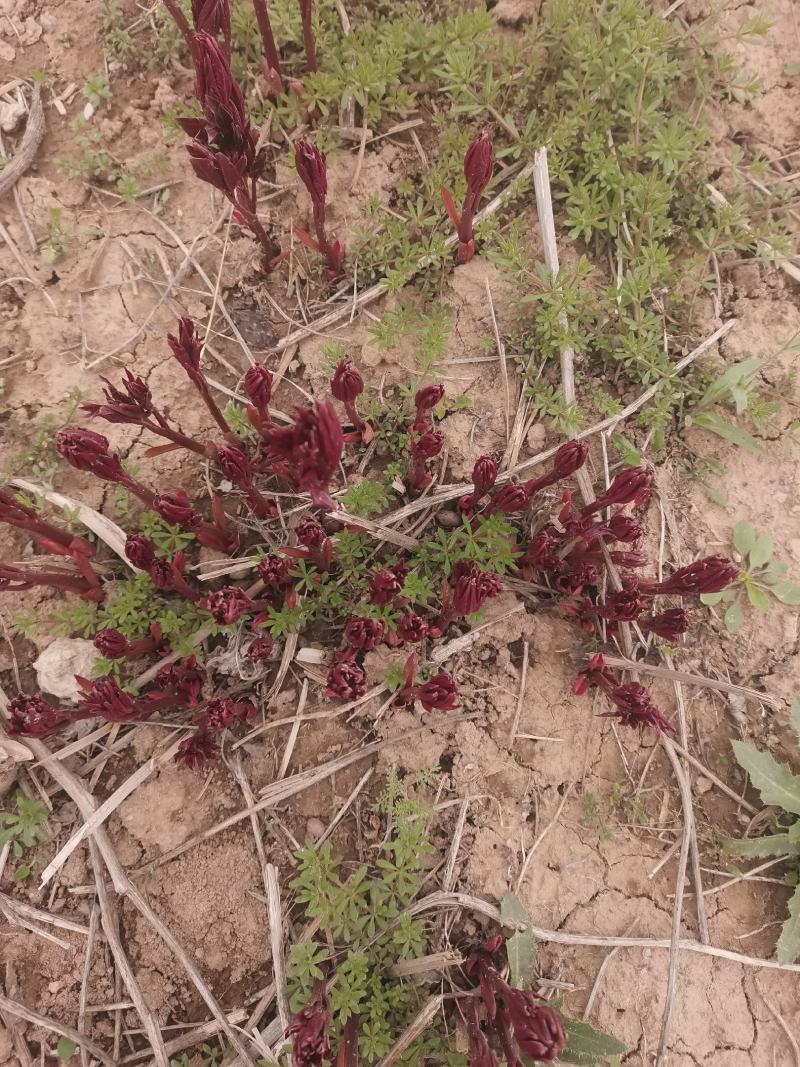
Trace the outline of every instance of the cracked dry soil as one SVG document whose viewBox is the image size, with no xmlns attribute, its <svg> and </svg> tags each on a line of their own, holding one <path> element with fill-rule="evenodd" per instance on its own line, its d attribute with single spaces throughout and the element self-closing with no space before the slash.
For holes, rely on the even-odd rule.
<svg viewBox="0 0 800 1067">
<path fill-rule="evenodd" d="M 437 726 L 381 753 L 377 764 L 410 771 L 438 764 L 445 770 L 443 800 L 471 797 L 453 884 L 495 901 L 513 887 L 528 849 L 539 841 L 519 893 L 536 925 L 577 933 L 669 937 L 682 807 L 669 766 L 648 738 L 618 737 L 590 699 L 571 696 L 573 634 L 557 614 L 533 608 L 489 626 L 477 646 L 450 662 L 472 721 Z M 10 464 L 29 439 L 32 421 L 58 413 L 72 389 L 97 394 L 100 376 L 133 366 L 159 395 L 170 396 L 186 431 L 201 436 L 212 429 L 163 345 L 176 309 L 167 282 L 178 271 L 184 311 L 206 322 L 210 301 L 197 269 L 215 282 L 226 237 L 216 206 L 190 180 L 180 152 L 170 152 L 162 180 L 176 182 L 162 217 L 109 199 L 57 174 L 54 161 L 73 152 L 68 123 L 51 110 L 36 169 L 18 184 L 22 208 L 35 234 L 45 233 L 51 207 L 60 208 L 70 245 L 55 267 L 25 253 L 31 284 L 14 281 L 0 287 L 0 360 L 7 360 L 0 428 L 0 464 Z M 677 562 L 726 547 L 733 522 L 743 517 L 772 533 L 778 554 L 800 574 L 800 439 L 789 430 L 798 418 L 797 357 L 782 346 L 800 331 L 800 288 L 781 272 L 750 261 L 722 266 L 719 318 L 737 317 L 737 326 L 711 358 L 722 364 L 758 355 L 767 382 L 780 388 L 780 409 L 763 438 L 764 455 L 751 456 L 697 429 L 686 430 L 683 442 L 695 455 L 722 465 L 713 482 L 728 508 L 712 503 L 676 450 L 656 467 L 657 496 L 664 508 L 666 553 Z M 226 1008 L 238 1007 L 270 981 L 269 939 L 260 873 L 249 829 L 244 823 L 144 875 L 140 884 L 155 908 L 199 961 L 205 977 Z M 686 953 L 681 954 L 668 1067 L 768 1067 L 793 1063 L 792 1045 L 773 1012 L 800 1035 L 798 976 Z M 137 869 L 243 806 L 237 782 L 221 763 L 204 783 L 179 767 L 166 767 L 124 802 L 108 825 L 125 869 Z M 783 71 L 800 53 L 799 15 L 792 0 L 759 4 L 775 23 L 764 41 L 736 55 L 765 87 L 752 104 L 730 103 L 712 116 L 721 165 L 737 143 L 775 159 L 800 147 L 800 91 Z M 677 667 L 755 685 L 788 702 L 800 690 L 798 612 L 777 606 L 766 620 L 751 618 L 735 640 L 710 613 L 677 657 Z M 628 1043 L 630 1067 L 652 1065 L 664 1006 L 669 953 L 659 949 L 621 949 L 606 964 L 589 1020 Z M 10 993 L 40 1011 L 76 1024 L 85 943 L 79 935 L 59 930 L 60 944 L 45 943 L 21 928 L 0 923 L 0 941 Z M 730 739 L 744 735 L 783 758 L 800 759 L 787 716 L 694 689 L 685 691 L 692 752 L 737 791 L 745 784 L 730 755 Z M 15 45 L 19 74 L 38 68 L 79 83 L 102 67 L 98 32 L 74 42 L 71 25 L 99 26 L 99 4 L 91 0 L 11 0 L 11 17 L 23 19 L 30 43 Z M 789 892 L 778 879 L 737 884 L 706 898 L 711 942 L 721 947 L 771 959 Z M 445 419 L 450 480 L 466 478 L 477 455 L 503 446 L 505 401 L 492 364 L 453 364 L 452 391 L 474 395 L 474 411 Z M 206 1018 L 197 993 L 149 929 L 123 907 L 122 932 L 148 1002 L 163 1023 Z M 294 843 L 325 826 L 364 772 L 356 766 L 297 796 L 267 824 L 266 849 L 288 883 Z M 497 270 L 477 260 L 455 271 L 444 298 L 455 311 L 446 362 L 481 354 L 477 338 L 492 331 L 484 299 L 487 276 L 493 288 L 501 333 L 511 323 Z M 155 150 L 160 113 L 180 98 L 166 79 L 151 87 L 146 75 L 115 92 L 104 130 L 116 155 L 127 158 Z M 34 686 L 31 663 L 51 639 L 43 625 L 28 638 L 10 637 L 15 616 L 26 611 L 45 619 L 55 606 L 49 593 L 36 591 L 0 601 L 5 640 L 0 643 L 0 679 L 5 689 Z M 722 883 L 717 835 L 742 833 L 749 819 L 703 775 L 691 775 L 706 890 Z M 341 152 L 332 181 L 342 230 L 354 224 L 366 189 L 385 201 L 403 168 L 403 153 L 389 143 L 374 153 L 351 194 L 355 157 Z M 247 241 L 232 234 L 226 245 L 219 292 L 242 302 L 241 329 L 274 336 Z M 539 973 L 564 985 L 565 1007 L 580 1016 L 607 949 L 540 944 Z M 289 773 L 351 750 L 379 710 L 376 703 L 349 724 L 327 719 L 301 729 Z M 80 847 L 64 867 L 52 896 L 4 878 L 2 887 L 38 905 L 89 920 L 88 853 Z M 390 384 L 403 382 L 414 365 L 411 347 L 381 353 L 370 347 L 367 321 L 358 317 L 339 334 L 364 367 Z M 100 777 L 96 792 L 103 799 L 155 748 L 158 730 L 142 726 Z M 254 791 L 274 779 L 286 740 L 279 729 L 244 747 L 243 761 Z M 202 490 L 205 474 L 176 453 L 146 462 L 150 485 Z M 288 356 L 287 375 L 311 393 L 325 384 L 320 338 L 309 338 Z M 366 854 L 376 834 L 365 799 L 337 831 L 336 846 L 348 857 Z M 110 1004 L 122 995 L 103 953 L 95 953 L 88 981 L 89 1004 Z M 101 484 L 67 469 L 58 473 L 57 488 L 103 510 L 110 498 Z M 232 389 L 246 366 L 240 349 L 219 338 L 212 375 Z M 139 464 L 148 442 L 122 426 L 103 427 L 114 446 Z M 50 825 L 60 845 L 76 826 L 77 812 L 57 794 Z M 441 856 L 448 851 L 458 804 L 443 809 L 432 831 Z M 292 677 L 267 713 L 280 718 L 296 706 L 300 681 Z M 520 687 L 523 642 L 531 650 L 517 739 L 508 741 Z M 0 217 L 21 249 L 27 246 L 14 203 L 5 199 Z M 410 712 L 385 715 L 377 729 L 387 737 L 419 722 Z M 2 556 L 22 560 L 30 550 L 22 538 L 1 529 Z M 92 1037 L 113 1038 L 113 1015 L 90 1015 Z M 690 884 L 683 909 L 683 935 L 698 936 Z M 682 9 L 690 25 L 709 14 L 705 0 L 688 0 Z M 674 713 L 674 692 L 659 680 L 652 687 L 665 713 Z M 489 606 L 485 620 L 498 619 L 516 604 L 510 592 Z M 280 213 L 298 212 L 287 171 Z M 8 279 L 21 271 L 3 244 L 0 271 Z M 5 1031 L 0 1028 L 0 1063 L 17 1065 Z M 298 398 L 294 386 L 282 383 L 276 400 L 285 409 Z M 524 444 L 531 453 L 550 441 L 537 426 Z M 201 234 L 189 266 L 175 235 L 187 243 Z M 136 1013 L 124 1011 L 123 1027 L 139 1028 Z M 655 507 L 650 535 L 657 547 L 659 514 Z M 708 333 L 719 321 L 710 302 Z M 467 917 L 463 934 L 478 929 Z"/>
</svg>

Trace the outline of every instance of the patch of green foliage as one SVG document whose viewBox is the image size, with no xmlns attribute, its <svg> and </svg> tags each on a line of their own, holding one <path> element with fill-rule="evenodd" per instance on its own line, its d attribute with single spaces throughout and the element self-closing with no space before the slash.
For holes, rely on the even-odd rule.
<svg viewBox="0 0 800 1067">
<path fill-rule="evenodd" d="M 428 830 L 433 809 L 416 795 L 432 778 L 431 772 L 408 776 L 403 782 L 392 771 L 374 809 L 392 829 L 373 864 L 364 864 L 347 874 L 342 859 L 334 854 L 330 844 L 307 845 L 298 853 L 299 871 L 292 886 L 308 917 L 318 920 L 325 937 L 292 947 L 289 974 L 290 1007 L 298 1012 L 311 997 L 315 984 L 335 969 L 335 980 L 329 994 L 334 1017 L 332 1045 L 336 1049 L 344 1024 L 353 1014 L 360 1017 L 358 1044 L 361 1061 L 367 1065 L 379 1062 L 421 1007 L 425 993 L 412 982 L 390 977 L 393 964 L 423 955 L 427 947 L 424 922 L 409 916 L 405 910 L 421 888 L 427 858 L 433 851 Z M 463 1064 L 464 1058 L 447 1059 L 450 1041 L 434 1029 L 414 1043 L 399 1061 L 407 1065 L 430 1061 L 426 1057 Z"/>
<path fill-rule="evenodd" d="M 25 431 L 25 437 L 17 443 L 11 458 L 5 464 L 2 471 L 4 480 L 18 475 L 41 482 L 50 487 L 55 473 L 64 466 L 64 460 L 56 453 L 54 441 L 56 432 L 74 421 L 85 394 L 77 388 L 71 391 L 58 411 L 38 417 L 30 429 Z"/>
<path fill-rule="evenodd" d="M 79 599 L 67 600 L 52 617 L 52 629 L 56 636 L 80 636 L 88 638 L 105 628 L 114 628 L 131 640 L 149 635 L 151 624 L 157 624 L 171 647 L 185 655 L 198 653 L 198 649 L 190 643 L 190 637 L 210 620 L 191 602 L 172 595 L 163 595 L 156 589 L 148 575 L 138 573 L 130 577 L 117 581 L 110 587 L 107 601 L 101 606 Z M 98 675 L 111 673 L 118 661 L 99 659 L 94 672 Z"/>
<path fill-rule="evenodd" d="M 776 814 L 771 827 L 772 832 L 764 836 L 743 839 L 725 838 L 721 843 L 728 852 L 742 858 L 757 859 L 772 856 L 785 856 L 787 860 L 786 882 L 795 888 L 789 902 L 789 916 L 784 923 L 777 945 L 778 961 L 784 964 L 793 963 L 800 954 L 800 779 L 786 763 L 778 762 L 771 754 L 743 741 L 733 741 L 733 747 L 736 760 L 747 773 L 754 788 L 758 790 L 764 805 L 773 808 Z M 791 721 L 796 734 L 800 740 L 800 698 L 795 698 L 792 706 Z"/>
<path fill-rule="evenodd" d="M 45 829 L 48 813 L 46 807 L 40 802 L 27 797 L 21 790 L 17 790 L 14 799 L 14 810 L 0 810 L 0 850 L 9 843 L 12 856 L 18 860 L 22 859 L 26 851 L 47 840 L 48 836 Z M 29 863 L 21 863 L 15 869 L 12 876 L 13 880 L 20 881 L 28 877 L 33 869 Z"/>
<path fill-rule="evenodd" d="M 733 530 L 733 546 L 741 557 L 743 568 L 736 580 L 720 593 L 702 594 L 700 600 L 708 606 L 726 605 L 722 621 L 730 633 L 738 633 L 745 621 L 745 605 L 749 604 L 756 612 L 767 614 L 775 601 L 792 606 L 800 605 L 800 586 L 786 579 L 788 565 L 773 559 L 773 539 L 768 533 L 759 533 L 746 521 L 740 521 Z"/>
</svg>

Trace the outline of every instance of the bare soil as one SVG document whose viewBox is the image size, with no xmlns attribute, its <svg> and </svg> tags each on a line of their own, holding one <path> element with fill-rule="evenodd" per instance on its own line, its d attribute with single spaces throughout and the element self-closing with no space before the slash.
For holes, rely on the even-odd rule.
<svg viewBox="0 0 800 1067">
<path fill-rule="evenodd" d="M 470 802 L 452 886 L 496 902 L 515 885 L 527 853 L 536 848 L 518 892 L 534 924 L 556 932 L 670 938 L 682 806 L 669 765 L 651 738 L 618 734 L 591 699 L 571 696 L 573 632 L 555 613 L 515 608 L 514 593 L 491 604 L 480 642 L 449 660 L 469 721 L 436 723 L 379 753 L 374 779 L 335 831 L 334 846 L 355 857 L 375 835 L 369 816 L 369 792 L 385 766 L 408 771 L 440 765 L 445 771 L 435 834 L 445 856 L 462 798 Z M 222 205 L 194 182 L 180 150 L 171 150 L 157 182 L 170 182 L 170 198 L 156 216 L 147 197 L 130 206 L 57 171 L 56 157 L 75 158 L 69 124 L 84 104 L 75 96 L 63 116 L 48 103 L 46 136 L 32 169 L 0 206 L 0 218 L 13 243 L 0 249 L 0 366 L 4 380 L 0 464 L 11 464 L 29 439 L 33 420 L 58 413 L 74 388 L 97 395 L 101 377 L 131 366 L 172 403 L 186 432 L 201 436 L 213 427 L 163 343 L 178 308 L 207 324 L 215 284 L 252 351 L 278 365 L 269 349 L 287 327 L 274 305 L 290 306 L 276 279 L 262 282 L 250 242 L 225 226 Z M 213 836 L 159 867 L 152 862 L 244 807 L 243 791 L 222 761 L 205 778 L 165 765 L 118 807 L 107 824 L 117 856 L 193 958 L 226 1010 L 251 1002 L 272 979 L 269 931 L 261 870 L 248 820 Z M 665 557 L 678 562 L 727 547 L 732 523 L 743 518 L 772 533 L 778 555 L 800 574 L 800 437 L 786 431 L 798 417 L 800 383 L 790 377 L 759 457 L 693 428 L 656 469 L 655 538 L 663 515 Z M 798 1052 L 776 1015 L 800 1038 L 799 975 L 684 951 L 680 958 L 668 1062 L 671 1067 L 758 1067 L 792 1063 Z M 507 400 L 496 363 L 463 361 L 484 354 L 478 339 L 493 332 L 485 290 L 489 281 L 502 333 L 512 322 L 500 272 L 480 259 L 454 270 L 444 297 L 455 320 L 443 375 L 448 393 L 471 395 L 473 408 L 445 419 L 449 481 L 466 479 L 477 455 L 505 447 L 505 415 L 515 411 L 516 381 Z M 565 1009 L 580 1016 L 602 964 L 606 963 L 589 1020 L 628 1043 L 630 1067 L 652 1065 L 664 1008 L 669 953 L 663 949 L 573 947 L 542 941 L 537 962 L 541 975 L 564 984 Z M 767 0 L 757 8 L 774 21 L 764 41 L 736 55 L 764 84 L 753 104 L 728 103 L 713 116 L 720 162 L 738 145 L 775 159 L 800 150 L 800 84 L 783 73 L 800 55 L 800 13 L 792 0 Z M 42 69 L 59 92 L 103 69 L 98 0 L 0 0 L 0 57 L 9 78 Z M 800 288 L 786 274 L 751 261 L 723 265 L 717 316 L 709 304 L 709 332 L 731 315 L 738 323 L 711 357 L 723 364 L 758 355 L 767 384 L 796 369 L 797 355 L 780 349 L 800 328 Z M 678 668 L 748 684 L 787 702 L 800 691 L 798 613 L 776 606 L 767 619 L 752 616 L 734 639 L 711 612 L 676 656 Z M 57 944 L 8 921 L 0 921 L 5 993 L 48 1016 L 77 1025 L 86 937 L 57 928 Z M 717 776 L 741 793 L 745 779 L 731 759 L 730 739 L 746 736 L 785 759 L 800 756 L 787 714 L 702 689 L 685 689 L 691 751 Z M 771 960 L 789 893 L 778 877 L 740 882 L 705 898 L 712 945 Z M 209 1016 L 195 988 L 147 923 L 125 904 L 120 908 L 123 939 L 148 1003 L 162 1025 L 202 1022 Z M 115 156 L 128 160 L 160 148 L 160 114 L 177 100 L 188 72 L 166 78 L 144 74 L 118 79 L 99 125 Z M 323 832 L 368 767 L 361 762 L 294 796 L 261 824 L 266 852 L 288 887 L 296 843 Z M 356 184 L 357 151 L 337 153 L 331 178 L 336 228 L 342 238 L 361 220 L 364 196 L 378 193 L 386 202 L 413 149 L 403 133 L 368 150 Z M 377 700 L 347 724 L 335 716 L 302 724 L 287 775 L 352 751 L 367 733 L 390 738 L 422 723 L 412 712 L 383 712 Z M 31 663 L 52 638 L 43 624 L 27 638 L 12 637 L 12 621 L 23 611 L 45 618 L 56 602 L 49 592 L 0 597 L 0 672 L 6 693 L 35 685 Z M 691 774 L 706 890 L 726 882 L 716 843 L 720 833 L 742 834 L 750 817 L 701 774 Z M 94 903 L 87 847 L 80 847 L 47 890 L 2 876 L 2 892 L 88 924 Z M 411 345 L 380 352 L 369 344 L 369 318 L 362 315 L 335 332 L 363 368 L 389 386 L 405 382 L 415 367 Z M 178 453 L 152 460 L 128 427 L 106 425 L 112 444 L 142 465 L 152 486 L 203 489 L 203 472 Z M 288 353 L 276 405 L 284 408 L 327 385 L 321 337 L 313 334 Z M 142 726 L 92 781 L 98 801 L 112 793 L 164 738 L 158 727 Z M 254 793 L 276 779 L 290 728 L 269 729 L 237 752 Z M 217 302 L 211 376 L 233 390 L 248 363 L 224 322 Z M 89 1006 L 125 1002 L 105 948 L 95 951 L 85 987 Z M 41 240 L 54 206 L 60 208 L 68 247 L 53 266 L 28 245 L 22 217 Z M 74 805 L 52 791 L 51 840 L 36 851 L 45 864 L 80 823 Z M 285 234 L 304 209 L 294 180 L 278 170 L 279 195 L 265 212 Z M 113 1038 L 117 1013 L 125 1034 L 142 1029 L 137 1013 L 129 1007 L 91 1012 L 88 1033 L 103 1044 Z M 723 510 L 686 474 L 685 449 L 723 464 L 713 483 L 728 503 Z M 102 510 L 109 496 L 101 484 L 66 468 L 57 474 L 58 490 Z M 295 663 L 282 691 L 264 711 L 267 721 L 293 715 L 305 673 Z M 494 10 L 509 33 L 529 16 L 528 5 L 502 0 Z M 2 556 L 17 561 L 31 552 L 24 540 L 1 528 Z M 692 889 L 686 887 L 682 936 L 698 937 Z M 652 687 L 664 712 L 675 715 L 675 691 L 659 679 Z M 53 1034 L 25 1023 L 27 1044 L 54 1050 Z M 529 656 L 517 738 L 511 741 L 526 642 Z M 18 1065 L 8 1031 L 0 1027 L 0 1064 Z M 706 17 L 710 4 L 688 0 L 681 11 L 691 24 Z M 523 445 L 522 457 L 553 441 L 537 426 Z M 388 299 L 368 309 L 378 317 L 394 304 Z M 329 710 L 313 684 L 310 705 Z M 299 255 L 296 291 L 307 292 Z M 600 451 L 591 455 L 593 474 L 603 471 Z M 638 807 L 611 801 L 623 791 Z"/>
</svg>

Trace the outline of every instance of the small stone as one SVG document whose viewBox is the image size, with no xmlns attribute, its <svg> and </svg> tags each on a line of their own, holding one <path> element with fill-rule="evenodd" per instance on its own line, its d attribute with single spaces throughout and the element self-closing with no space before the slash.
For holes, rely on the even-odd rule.
<svg viewBox="0 0 800 1067">
<path fill-rule="evenodd" d="M 455 511 L 443 509 L 436 513 L 436 521 L 443 527 L 451 529 L 461 526 L 461 517 Z"/>
<path fill-rule="evenodd" d="M 77 701 L 82 695 L 82 691 L 75 679 L 75 674 L 91 679 L 99 654 L 90 640 L 72 638 L 61 638 L 55 640 L 42 652 L 34 663 L 39 688 L 46 693 L 66 700 Z"/>
<path fill-rule="evenodd" d="M 696 780 L 695 785 L 696 791 L 701 795 L 706 793 L 712 788 L 713 784 L 709 779 L 703 776 L 699 776 Z"/>
<path fill-rule="evenodd" d="M 62 984 L 60 981 L 56 980 L 48 983 L 48 991 L 52 994 L 58 993 L 61 988 Z"/>
<path fill-rule="evenodd" d="M 320 819 L 312 817 L 307 821 L 306 830 L 306 835 L 307 839 L 318 840 L 325 831 L 326 827 L 324 823 Z"/>
</svg>

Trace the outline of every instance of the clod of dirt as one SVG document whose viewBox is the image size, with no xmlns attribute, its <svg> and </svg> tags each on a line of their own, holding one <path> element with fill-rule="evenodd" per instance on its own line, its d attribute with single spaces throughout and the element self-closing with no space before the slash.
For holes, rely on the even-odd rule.
<svg viewBox="0 0 800 1067">
<path fill-rule="evenodd" d="M 34 663 L 39 687 L 45 692 L 65 700 L 76 701 L 81 697 L 81 690 L 75 678 L 76 674 L 91 679 L 99 654 L 90 640 L 72 638 L 61 638 L 56 640 L 43 651 Z"/>
</svg>

